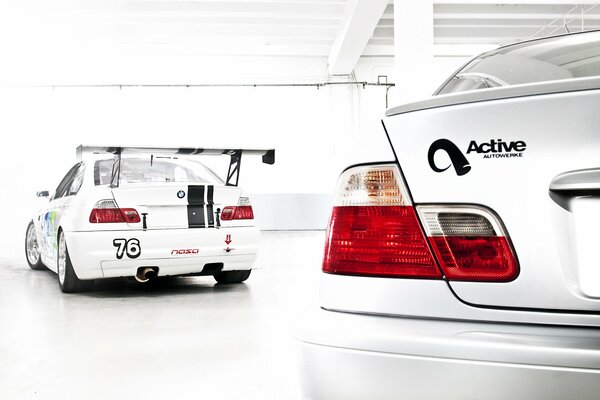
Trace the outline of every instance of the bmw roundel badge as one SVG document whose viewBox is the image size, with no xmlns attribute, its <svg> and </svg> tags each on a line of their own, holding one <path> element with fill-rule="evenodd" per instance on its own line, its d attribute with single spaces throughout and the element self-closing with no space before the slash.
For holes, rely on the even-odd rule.
<svg viewBox="0 0 600 400">
<path fill-rule="evenodd" d="M 177 197 L 181 199 L 183 199 L 185 196 L 185 192 L 182 190 L 181 190 L 177 192 Z"/>
</svg>

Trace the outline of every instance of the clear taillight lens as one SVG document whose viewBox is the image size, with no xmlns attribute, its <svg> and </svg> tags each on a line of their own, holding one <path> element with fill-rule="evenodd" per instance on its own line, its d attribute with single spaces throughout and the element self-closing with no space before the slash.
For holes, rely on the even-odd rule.
<svg viewBox="0 0 600 400">
<path fill-rule="evenodd" d="M 514 280 L 518 275 L 519 271 L 518 262 L 499 218 L 487 209 L 479 207 L 455 206 L 418 206 L 417 210 L 438 261 L 446 278 L 450 280 L 504 282 Z"/>
<path fill-rule="evenodd" d="M 345 171 L 339 179 L 334 206 L 328 229 L 323 266 L 323 271 L 329 273 L 367 276 L 441 278 L 441 274 L 427 243 L 399 171 L 395 165 L 372 165 L 354 167 Z"/>
<path fill-rule="evenodd" d="M 399 171 L 395 165 L 378 165 L 374 166 L 359 166 L 348 169 L 339 177 L 334 206 L 404 206 L 411 205 L 410 199 L 402 182 Z"/>
<path fill-rule="evenodd" d="M 124 208 L 122 209 L 118 208 L 116 202 L 113 200 L 107 199 L 109 200 L 101 200 L 97 202 L 90 214 L 89 221 L 91 223 L 121 223 L 125 222 L 130 223 L 137 223 L 141 220 L 139 215 L 135 209 L 129 208 Z"/>
</svg>

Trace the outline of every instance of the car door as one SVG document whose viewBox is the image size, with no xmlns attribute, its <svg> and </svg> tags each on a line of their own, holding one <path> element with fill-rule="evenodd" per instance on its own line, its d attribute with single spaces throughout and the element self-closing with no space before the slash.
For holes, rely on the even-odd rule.
<svg viewBox="0 0 600 400">
<path fill-rule="evenodd" d="M 38 219 L 41 224 L 41 230 L 43 235 L 42 250 L 46 256 L 52 260 L 49 265 L 52 270 L 54 266 L 57 252 L 57 232 L 60 225 L 60 219 L 65 212 L 71 200 L 81 186 L 83 178 L 84 167 L 82 163 L 78 163 L 69 170 L 57 187 L 54 194 L 46 207 L 42 209 Z"/>
</svg>

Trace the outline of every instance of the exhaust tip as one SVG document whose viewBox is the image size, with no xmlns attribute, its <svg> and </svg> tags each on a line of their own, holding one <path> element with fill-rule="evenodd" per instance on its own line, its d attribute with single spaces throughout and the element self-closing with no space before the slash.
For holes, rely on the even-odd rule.
<svg viewBox="0 0 600 400">
<path fill-rule="evenodd" d="M 158 274 L 158 267 L 139 267 L 135 276 L 136 281 L 143 283 L 147 282 L 151 279 L 156 277 Z"/>
</svg>

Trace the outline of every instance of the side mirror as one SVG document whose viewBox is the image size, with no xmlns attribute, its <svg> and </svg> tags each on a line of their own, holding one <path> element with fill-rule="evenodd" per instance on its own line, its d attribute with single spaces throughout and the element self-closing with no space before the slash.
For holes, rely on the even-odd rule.
<svg viewBox="0 0 600 400">
<path fill-rule="evenodd" d="M 49 197 L 49 191 L 38 191 L 36 194 L 37 197 Z"/>
</svg>

